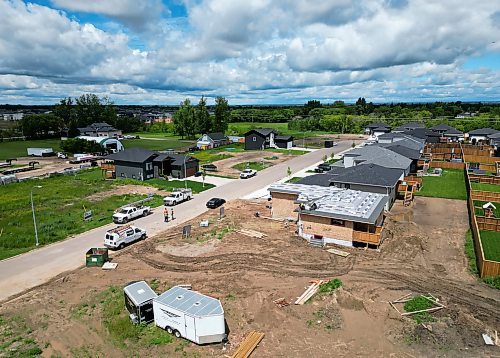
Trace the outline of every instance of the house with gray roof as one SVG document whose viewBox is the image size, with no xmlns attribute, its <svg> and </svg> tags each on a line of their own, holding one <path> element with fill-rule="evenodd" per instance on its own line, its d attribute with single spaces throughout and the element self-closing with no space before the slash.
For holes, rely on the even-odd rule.
<svg viewBox="0 0 500 358">
<path fill-rule="evenodd" d="M 400 169 L 407 176 L 410 172 L 412 160 L 391 150 L 382 147 L 380 146 L 372 145 L 359 148 L 355 148 L 345 153 L 344 153 L 342 161 L 335 162 L 333 166 L 347 168 L 361 164 L 375 164 L 385 168 Z"/>
<path fill-rule="evenodd" d="M 410 122 L 401 125 L 395 128 L 394 128 L 392 132 L 397 133 L 402 133 L 406 131 L 410 131 L 419 128 L 425 128 L 425 125 L 421 122 Z"/>
<path fill-rule="evenodd" d="M 103 169 L 109 171 L 112 177 L 119 178 L 127 178 L 141 180 L 145 180 L 153 178 L 165 177 L 182 178 L 191 176 L 199 170 L 199 160 L 194 157 L 170 153 L 160 153 L 142 148 L 134 147 L 106 156 L 106 161 L 101 165 Z"/>
<path fill-rule="evenodd" d="M 440 138 L 446 138 L 447 141 L 455 142 L 458 141 L 463 141 L 464 139 L 464 133 L 460 131 L 453 127 L 446 124 L 441 124 L 430 128 L 432 130 L 437 133 L 442 137 Z"/>
<path fill-rule="evenodd" d="M 230 142 L 227 136 L 223 135 L 225 134 L 221 132 L 218 132 L 214 133 L 207 133 L 203 134 L 201 138 L 197 140 L 196 147 L 199 149 L 210 149 L 229 144 Z"/>
<path fill-rule="evenodd" d="M 107 123 L 102 122 L 100 123 L 92 123 L 86 127 L 78 128 L 81 136 L 100 137 L 116 137 L 122 135 L 122 131 L 115 128 Z"/>
<path fill-rule="evenodd" d="M 391 131 L 391 127 L 385 123 L 381 122 L 375 122 L 371 123 L 365 127 L 365 133 L 368 134 L 377 136 Z"/>
<path fill-rule="evenodd" d="M 389 211 L 397 197 L 397 188 L 399 181 L 404 179 L 404 174 L 402 170 L 398 169 L 385 168 L 375 164 L 362 164 L 347 168 L 334 167 L 331 171 L 323 174 L 316 174 L 305 177 L 295 183 L 299 184 L 321 186 L 325 187 L 332 186 L 340 188 L 349 189 L 382 194 L 387 195 L 388 199 L 385 209 Z"/>
<path fill-rule="evenodd" d="M 468 137 L 469 141 L 473 144 L 480 143 L 484 144 L 489 142 L 489 136 L 499 133 L 500 133 L 498 130 L 490 128 L 482 128 L 474 130 L 468 132 Z"/>
<path fill-rule="evenodd" d="M 422 139 L 427 143 L 438 143 L 440 142 L 441 134 L 430 129 L 426 128 L 415 128 L 415 129 L 403 132 L 403 134 Z"/>
<path fill-rule="evenodd" d="M 245 133 L 245 150 L 261 150 L 276 147 L 275 141 L 275 137 L 277 133 L 274 129 L 268 128 L 260 128 L 258 129 L 253 129 Z"/>
<path fill-rule="evenodd" d="M 347 246 L 364 246 L 371 245 L 378 247 L 381 242 L 384 217 L 384 208 L 388 200 L 387 196 L 382 194 L 330 187 L 323 187 L 311 185 L 276 183 L 268 187 L 272 200 L 272 217 L 293 216 L 298 217 L 298 234 L 308 241 L 323 245 L 329 243 Z"/>
</svg>

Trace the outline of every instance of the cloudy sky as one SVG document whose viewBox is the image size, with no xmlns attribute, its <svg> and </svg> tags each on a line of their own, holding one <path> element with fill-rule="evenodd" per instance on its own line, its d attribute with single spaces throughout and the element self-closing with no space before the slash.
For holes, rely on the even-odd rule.
<svg viewBox="0 0 500 358">
<path fill-rule="evenodd" d="M 18 0 L 0 0 L 0 103 L 51 104 L 66 96 L 74 97 L 86 92 L 109 96 L 116 104 L 177 104 L 184 98 L 226 96 L 231 104 L 270 104 L 303 103 L 311 98 L 329 102 L 339 99 L 350 102 L 361 96 L 372 102 L 460 100 L 500 101 L 500 0 L 362 0 L 42 0 L 30 2 Z"/>
</svg>

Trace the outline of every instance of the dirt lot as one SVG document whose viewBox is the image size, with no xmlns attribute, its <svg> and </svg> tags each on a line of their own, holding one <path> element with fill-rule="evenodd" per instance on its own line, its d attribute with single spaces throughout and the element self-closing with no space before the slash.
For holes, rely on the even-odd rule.
<svg viewBox="0 0 500 358">
<path fill-rule="evenodd" d="M 466 202 L 431 198 L 417 198 L 412 207 L 404 207 L 397 203 L 387 221 L 388 237 L 379 250 L 343 249 L 352 253 L 349 257 L 343 258 L 313 247 L 295 236 L 293 225 L 252 216 L 256 211 L 267 214 L 266 203 L 237 201 L 226 205 L 226 219 L 217 221 L 217 211 L 208 212 L 192 221 L 192 237 L 183 239 L 171 231 L 125 249 L 113 257 L 119 268 L 108 273 L 97 268 L 84 268 L 61 275 L 53 281 L 4 304 L 0 310 L 4 322 L 21 317 L 32 332 L 28 334 L 43 350 L 44 356 L 101 356 L 105 357 L 154 356 L 223 357 L 233 351 L 250 330 L 265 332 L 265 337 L 255 352 L 254 357 L 353 357 L 357 356 L 376 357 L 479 357 L 500 355 L 499 347 L 485 347 L 480 334 L 499 328 L 500 293 L 476 281 L 467 271 L 467 263 L 462 249 L 467 223 Z M 221 299 L 230 331 L 230 343 L 224 351 L 222 345 L 199 346 L 180 340 L 149 345 L 132 344 L 125 349 L 111 339 L 103 323 L 102 299 L 99 295 L 113 285 L 122 286 L 131 280 L 156 280 L 159 291 L 178 283 L 191 283 L 194 289 Z M 435 313 L 429 329 L 397 314 L 387 302 L 409 293 L 433 293 L 447 308 Z M 340 278 L 344 286 L 331 294 L 320 294 L 303 306 L 278 307 L 272 301 L 283 296 L 290 303 L 302 293 L 310 280 Z M 234 231 L 242 228 L 257 230 L 268 235 L 262 239 L 248 237 Z M 200 228 L 198 222 L 209 218 L 210 228 Z"/>
<path fill-rule="evenodd" d="M 40 176 L 57 171 L 61 171 L 66 168 L 79 168 L 81 164 L 69 164 L 67 159 L 61 159 L 53 156 L 51 157 L 26 157 L 20 158 L 16 161 L 12 162 L 13 165 L 17 165 L 28 166 L 30 162 L 35 161 L 40 162 L 36 169 L 31 171 L 16 173 L 17 178 L 24 178 L 36 176 Z M 2 170 L 8 170 L 8 167 Z"/>
<path fill-rule="evenodd" d="M 241 163 L 254 162 L 264 162 L 264 166 L 267 167 L 283 162 L 293 157 L 293 155 L 271 152 L 254 151 L 244 152 L 226 152 L 221 152 L 221 154 L 229 154 L 233 157 L 213 162 L 217 167 L 218 171 L 215 174 L 238 178 L 241 171 L 233 168 L 234 165 Z"/>
</svg>

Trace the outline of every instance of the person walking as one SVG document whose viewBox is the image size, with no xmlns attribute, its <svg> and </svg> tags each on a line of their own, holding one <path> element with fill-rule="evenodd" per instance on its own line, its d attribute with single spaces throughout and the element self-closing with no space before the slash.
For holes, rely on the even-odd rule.
<svg viewBox="0 0 500 358">
<path fill-rule="evenodd" d="M 175 209 L 171 208 L 171 220 L 174 220 L 175 219 L 174 214 L 174 210 Z"/>
<path fill-rule="evenodd" d="M 169 220 L 168 208 L 165 208 L 164 211 L 164 222 L 168 222 Z"/>
</svg>

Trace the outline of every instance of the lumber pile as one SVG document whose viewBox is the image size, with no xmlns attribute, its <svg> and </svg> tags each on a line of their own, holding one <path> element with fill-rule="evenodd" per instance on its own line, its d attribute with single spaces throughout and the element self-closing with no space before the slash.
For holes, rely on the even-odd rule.
<svg viewBox="0 0 500 358">
<path fill-rule="evenodd" d="M 326 282 L 327 281 L 319 280 L 314 280 L 316 281 L 311 281 L 312 283 L 304 292 L 300 297 L 298 297 L 294 304 L 297 305 L 302 305 L 305 303 L 312 297 L 316 294 L 319 289 L 320 285 Z"/>
<path fill-rule="evenodd" d="M 340 250 L 332 248 L 331 249 L 327 249 L 328 252 L 339 256 L 346 257 L 350 255 L 350 254 L 351 253 Z"/>
<path fill-rule="evenodd" d="M 237 230 L 237 232 L 246 236 L 262 239 L 262 238 L 267 237 L 267 234 L 262 233 L 254 230 L 244 229 L 239 229 L 241 230 Z"/>
<path fill-rule="evenodd" d="M 239 346 L 231 358 L 245 358 L 249 357 L 263 338 L 265 334 L 260 332 L 255 331 L 251 331 L 244 340 Z"/>
<path fill-rule="evenodd" d="M 289 306 L 289 303 L 284 299 L 286 298 L 280 298 L 273 301 L 273 302 L 281 308 L 284 307 Z"/>
<path fill-rule="evenodd" d="M 415 295 L 410 293 L 398 299 L 393 301 L 389 301 L 389 304 L 402 316 L 408 316 L 419 313 L 426 312 L 432 312 L 440 310 L 447 307 L 440 303 L 438 298 L 434 297 L 433 295 L 429 293 L 426 295 Z M 408 312 L 401 312 L 396 306 L 396 304 L 404 304 L 412 299 L 417 296 L 420 296 L 429 301 L 435 306 L 427 309 Z"/>
</svg>

